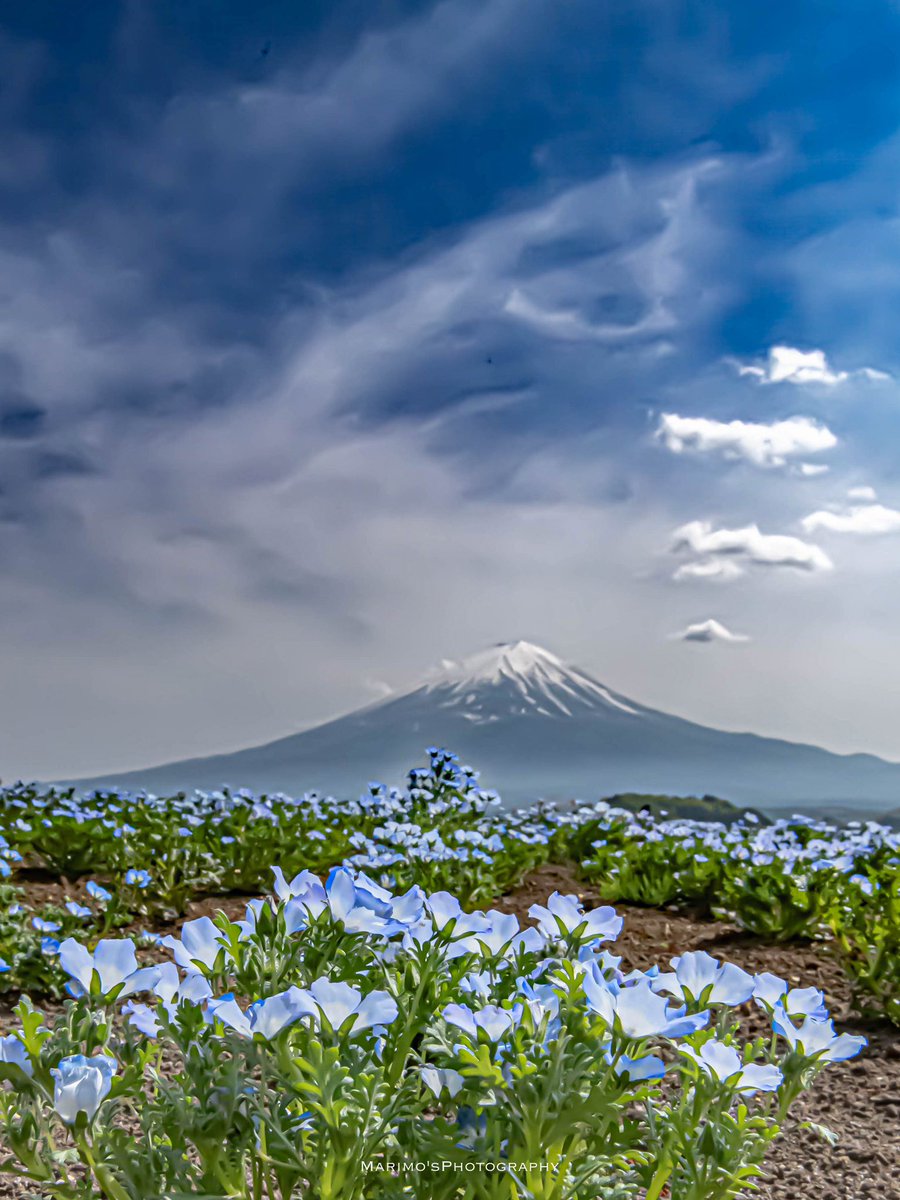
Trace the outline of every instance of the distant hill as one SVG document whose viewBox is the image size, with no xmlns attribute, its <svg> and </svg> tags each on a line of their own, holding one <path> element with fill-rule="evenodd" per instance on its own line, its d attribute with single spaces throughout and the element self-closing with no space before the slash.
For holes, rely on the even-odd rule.
<svg viewBox="0 0 900 1200">
<path fill-rule="evenodd" d="M 481 772 L 486 785 L 497 789 L 507 802 L 522 803 L 538 799 L 592 799 L 611 794 L 727 795 L 736 805 L 787 805 L 813 812 L 823 803 L 855 808 L 893 809 L 900 801 L 900 765 L 866 754 L 840 755 L 812 746 L 744 733 L 725 732 L 648 708 L 611 690 L 585 672 L 526 642 L 499 645 L 459 663 L 448 663 L 411 689 L 319 726 L 260 746 L 231 753 L 75 781 L 81 787 L 118 785 L 162 792 L 229 785 L 302 794 L 309 789 L 357 796 L 370 780 L 399 784 L 427 745 L 445 746 Z"/>
<path fill-rule="evenodd" d="M 708 795 L 702 797 L 688 796 L 654 795 L 627 793 L 603 798 L 612 806 L 626 809 L 632 812 L 648 811 L 655 819 L 689 819 L 703 821 L 715 821 L 729 824 L 751 814 L 761 824 L 771 824 L 770 820 L 758 810 L 736 806 L 727 800 Z"/>
</svg>

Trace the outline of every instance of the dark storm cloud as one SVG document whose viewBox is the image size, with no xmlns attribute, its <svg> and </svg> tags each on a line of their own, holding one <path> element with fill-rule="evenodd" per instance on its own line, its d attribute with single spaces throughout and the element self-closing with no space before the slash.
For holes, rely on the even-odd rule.
<svg viewBox="0 0 900 1200">
<path fill-rule="evenodd" d="M 30 403 L 26 397 L 12 395 L 0 400 L 0 438 L 28 440 L 39 435 L 45 422 L 46 411 L 38 405 Z"/>
</svg>

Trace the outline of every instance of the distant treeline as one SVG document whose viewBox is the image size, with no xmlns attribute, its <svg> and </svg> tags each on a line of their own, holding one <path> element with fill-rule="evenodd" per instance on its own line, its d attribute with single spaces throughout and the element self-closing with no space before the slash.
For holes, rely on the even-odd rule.
<svg viewBox="0 0 900 1200">
<path fill-rule="evenodd" d="M 730 823 L 750 813 L 754 814 L 761 824 L 771 824 L 770 820 L 756 808 L 740 808 L 727 800 L 711 795 L 682 797 L 662 794 L 621 793 L 603 798 L 611 805 L 634 812 L 647 812 L 655 818 L 678 818 L 715 821 Z"/>
</svg>

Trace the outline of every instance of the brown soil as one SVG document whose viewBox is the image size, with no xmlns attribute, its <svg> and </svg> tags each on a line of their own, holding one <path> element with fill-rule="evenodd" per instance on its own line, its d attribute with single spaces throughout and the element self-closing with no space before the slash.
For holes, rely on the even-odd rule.
<svg viewBox="0 0 900 1200">
<path fill-rule="evenodd" d="M 781 1138 L 775 1143 L 766 1162 L 766 1172 L 754 1195 L 765 1200 L 900 1200 L 900 1031 L 886 1024 L 863 1023 L 850 1012 L 850 994 L 846 979 L 822 943 L 770 944 L 729 925 L 700 918 L 683 911 L 665 911 L 615 904 L 626 923 L 613 951 L 623 956 L 625 967 L 667 966 L 669 958 L 688 950 L 704 949 L 719 958 L 737 963 L 748 971 L 772 971 L 796 985 L 822 987 L 839 1029 L 866 1034 L 870 1046 L 858 1059 L 826 1068 L 810 1093 L 798 1101 Z M 494 908 L 515 913 L 525 922 L 530 904 L 543 903 L 553 890 L 580 895 L 588 909 L 605 902 L 601 893 L 577 878 L 573 865 L 548 864 L 532 872 L 522 885 L 496 901 Z M 190 904 L 187 918 L 224 911 L 233 919 L 244 915 L 247 896 L 208 897 Z M 46 1200 L 35 1186 L 0 1176 L 0 1200 Z M 32 904 L 59 898 L 58 885 L 36 881 L 28 890 Z M 804 1121 L 813 1121 L 831 1128 L 840 1138 L 833 1148 L 802 1126 Z M 0 997 L 0 1032 L 9 1028 L 12 997 Z M 762 1028 L 756 1010 L 747 1009 L 748 1033 Z M 177 922 L 158 931 L 173 932 L 182 922 Z M 48 1015 L 60 1006 L 44 1003 Z"/>
</svg>

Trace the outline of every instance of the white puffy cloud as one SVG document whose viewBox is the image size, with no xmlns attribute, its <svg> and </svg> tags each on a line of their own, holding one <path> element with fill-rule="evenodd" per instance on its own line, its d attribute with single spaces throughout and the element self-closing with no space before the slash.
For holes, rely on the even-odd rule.
<svg viewBox="0 0 900 1200">
<path fill-rule="evenodd" d="M 847 492 L 848 499 L 860 502 L 874 502 L 877 498 L 877 494 L 874 488 L 870 486 L 863 485 L 849 488 Z"/>
<path fill-rule="evenodd" d="M 844 509 L 832 510 L 819 510 L 810 514 L 802 520 L 801 524 L 806 532 L 821 530 L 837 533 L 846 533 L 860 535 L 875 535 L 900 532 L 900 511 L 875 503 L 870 504 L 852 505 Z"/>
<path fill-rule="evenodd" d="M 733 581 L 741 577 L 746 573 L 744 568 L 737 562 L 732 559 L 724 558 L 709 558 L 680 565 L 674 573 L 673 580 L 680 582 L 690 580 L 698 580 L 724 583 Z"/>
<path fill-rule="evenodd" d="M 798 471 L 801 476 L 811 478 L 827 473 L 830 469 L 826 464 L 814 464 L 805 462 L 798 465 Z"/>
<path fill-rule="evenodd" d="M 824 350 L 804 351 L 783 345 L 771 347 L 764 363 L 735 363 L 739 374 L 756 378 L 763 384 L 773 384 L 788 382 L 797 385 L 820 384 L 827 386 L 836 386 L 855 376 L 875 381 L 890 379 L 888 373 L 869 367 L 852 372 L 832 369 Z"/>
<path fill-rule="evenodd" d="M 676 551 L 687 549 L 702 557 L 734 556 L 752 563 L 765 566 L 791 567 L 812 572 L 832 570 L 833 563 L 820 547 L 789 535 L 763 534 L 755 524 L 735 529 L 714 529 L 709 521 L 695 520 L 680 527 L 674 532 L 672 549 Z"/>
<path fill-rule="evenodd" d="M 663 413 L 656 431 L 657 438 L 672 452 L 718 453 L 729 459 L 743 459 L 763 468 L 784 467 L 791 458 L 829 451 L 837 445 L 837 438 L 827 427 L 808 417 L 796 416 L 769 424 L 736 420 L 725 422 L 703 417 L 687 417 L 672 413 Z M 802 464 L 801 471 L 805 474 L 817 474 L 817 468 L 808 464 Z"/>
<path fill-rule="evenodd" d="M 672 639 L 707 644 L 714 642 L 737 643 L 746 643 L 751 639 L 746 635 L 734 633 L 714 618 L 710 618 L 704 621 L 688 625 L 684 630 L 671 635 Z"/>
</svg>

